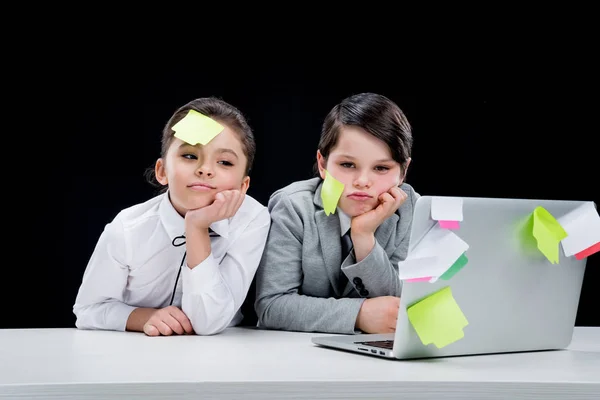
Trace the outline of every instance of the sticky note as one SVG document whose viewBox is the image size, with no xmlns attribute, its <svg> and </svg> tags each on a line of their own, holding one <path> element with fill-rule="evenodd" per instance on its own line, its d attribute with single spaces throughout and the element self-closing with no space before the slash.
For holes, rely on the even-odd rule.
<svg viewBox="0 0 600 400">
<path fill-rule="evenodd" d="M 576 259 L 580 260 L 600 251 L 600 242 L 599 242 L 594 245 L 580 252 L 575 254 Z"/>
<path fill-rule="evenodd" d="M 574 255 L 578 259 L 582 259 L 594 253 L 600 251 L 600 217 L 593 203 L 589 202 L 580 206 L 558 219 L 559 224 L 563 227 L 568 236 L 563 239 L 561 243 L 564 252 L 567 257 Z"/>
<path fill-rule="evenodd" d="M 449 280 L 468 263 L 468 259 L 465 253 L 463 253 L 457 260 L 444 274 L 440 276 L 440 279 L 445 280 Z"/>
<path fill-rule="evenodd" d="M 440 226 L 445 229 L 459 229 L 459 221 L 463 221 L 463 199 L 458 197 L 433 197 L 431 203 L 431 218 L 439 222 Z"/>
<path fill-rule="evenodd" d="M 433 278 L 429 276 L 430 277 L 425 277 L 409 279 L 406 279 L 405 282 L 419 282 L 428 281 Z"/>
<path fill-rule="evenodd" d="M 559 244 L 567 235 L 567 234 L 560 224 L 545 208 L 538 206 L 533 210 L 533 235 L 537 242 L 537 247 L 551 263 L 555 264 L 559 262 Z"/>
<path fill-rule="evenodd" d="M 445 229 L 450 229 L 454 230 L 459 229 L 460 226 L 458 221 L 438 221 L 441 227 Z"/>
<path fill-rule="evenodd" d="M 174 136 L 189 144 L 193 145 L 200 144 L 205 145 L 213 139 L 213 138 L 224 130 L 223 126 L 214 120 L 194 110 L 189 110 L 188 114 L 173 126 L 172 129 L 176 132 Z"/>
<path fill-rule="evenodd" d="M 438 348 L 442 348 L 463 338 L 464 334 L 463 329 L 468 325 L 468 321 L 454 298 L 450 287 L 445 287 L 414 304 L 407 308 L 408 319 L 415 330 L 421 341 L 424 345 L 428 345 L 432 343 Z"/>
<path fill-rule="evenodd" d="M 432 229 L 427 232 L 414 248 L 410 248 L 406 259 L 398 262 L 398 275 L 401 280 L 405 280 L 428 277 L 431 277 L 430 282 L 435 282 L 441 276 L 469 249 L 469 245 L 453 232 L 445 229 L 436 224 Z"/>
<path fill-rule="evenodd" d="M 342 194 L 344 189 L 344 185 L 333 177 L 327 170 L 325 172 L 326 176 L 322 186 L 321 193 L 321 197 L 326 215 L 334 214 L 336 210 L 339 199 Z"/>
<path fill-rule="evenodd" d="M 533 224 L 534 220 L 533 213 L 528 215 L 526 220 L 519 224 L 518 234 L 520 243 L 525 251 L 529 254 L 540 254 L 537 246 L 537 242 L 533 235 Z"/>
</svg>

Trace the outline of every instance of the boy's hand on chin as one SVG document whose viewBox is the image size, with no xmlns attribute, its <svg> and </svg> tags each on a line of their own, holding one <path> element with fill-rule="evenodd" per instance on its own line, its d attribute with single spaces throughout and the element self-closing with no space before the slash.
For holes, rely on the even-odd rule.
<svg viewBox="0 0 600 400">
<path fill-rule="evenodd" d="M 407 200 L 407 194 L 397 186 L 394 186 L 387 191 L 381 194 L 378 199 L 379 203 L 377 207 L 370 211 L 355 217 L 352 219 L 351 228 L 353 235 L 365 234 L 365 235 L 374 233 L 376 229 L 400 207 Z"/>
</svg>

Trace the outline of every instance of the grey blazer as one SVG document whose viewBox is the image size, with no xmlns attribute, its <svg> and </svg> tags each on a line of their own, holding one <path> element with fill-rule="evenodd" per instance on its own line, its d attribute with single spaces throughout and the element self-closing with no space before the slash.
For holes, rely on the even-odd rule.
<svg viewBox="0 0 600 400">
<path fill-rule="evenodd" d="M 337 213 L 326 216 L 321 199 L 322 181 L 319 177 L 293 183 L 273 193 L 268 204 L 272 222 L 263 256 L 256 275 L 256 293 L 255 308 L 258 318 L 258 327 L 295 331 L 355 334 L 355 320 L 363 301 L 367 298 L 390 295 L 400 297 L 402 284 L 397 275 L 398 261 L 406 259 L 414 204 L 419 196 L 410 185 L 405 183 L 400 187 L 409 196 L 396 213 L 381 224 L 375 232 L 376 244 L 371 253 L 357 264 L 352 253 L 345 260 L 341 260 L 340 220 Z M 339 282 L 340 268 L 349 280 L 343 287 Z"/>
</svg>

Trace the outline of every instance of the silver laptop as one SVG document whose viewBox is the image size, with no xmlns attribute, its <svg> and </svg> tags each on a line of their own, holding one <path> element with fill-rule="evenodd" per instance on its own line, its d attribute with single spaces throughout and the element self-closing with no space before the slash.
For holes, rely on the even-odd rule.
<svg viewBox="0 0 600 400">
<path fill-rule="evenodd" d="M 404 281 L 395 334 L 319 335 L 312 338 L 313 344 L 379 357 L 395 359 L 410 359 L 560 349 L 565 348 L 571 343 L 587 258 L 579 260 L 574 256 L 566 257 L 562 246 L 558 243 L 558 263 L 551 262 L 537 247 L 526 232 L 533 211 L 540 205 L 556 219 L 582 207 L 597 209 L 593 202 L 578 201 L 484 198 L 462 198 L 462 218 L 459 228 L 451 231 L 470 246 L 465 254 L 469 261 L 450 279 L 438 279 L 434 281 Z M 425 346 L 408 318 L 407 308 L 434 293 L 447 287 L 468 322 L 462 330 L 464 337 L 439 348 L 432 343 Z M 421 196 L 416 204 L 410 242 L 409 256 L 426 234 L 440 224 L 431 216 L 432 196 Z"/>
</svg>

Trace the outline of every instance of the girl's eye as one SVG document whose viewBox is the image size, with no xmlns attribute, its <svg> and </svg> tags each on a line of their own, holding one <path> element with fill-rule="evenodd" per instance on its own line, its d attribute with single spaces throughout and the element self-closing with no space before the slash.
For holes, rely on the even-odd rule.
<svg viewBox="0 0 600 400">
<path fill-rule="evenodd" d="M 220 161 L 217 163 L 227 166 L 232 166 L 234 165 L 230 162 L 225 160 L 221 161 Z"/>
<path fill-rule="evenodd" d="M 197 157 L 195 155 L 191 154 L 184 154 L 181 156 L 187 159 L 197 159 Z"/>
<path fill-rule="evenodd" d="M 341 163 L 340 165 L 344 168 L 352 168 L 353 166 L 353 164 L 351 163 Z"/>
</svg>

